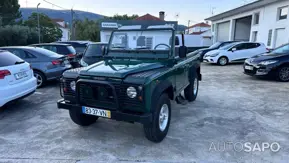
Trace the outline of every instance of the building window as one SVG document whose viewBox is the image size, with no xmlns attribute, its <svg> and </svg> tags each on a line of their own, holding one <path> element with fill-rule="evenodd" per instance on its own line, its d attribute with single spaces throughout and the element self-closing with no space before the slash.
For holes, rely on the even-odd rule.
<svg viewBox="0 0 289 163">
<path fill-rule="evenodd" d="M 256 13 L 254 14 L 253 25 L 258 25 L 259 23 L 260 13 Z"/>
<path fill-rule="evenodd" d="M 256 42 L 257 40 L 258 32 L 257 31 L 253 31 L 252 38 L 252 42 Z"/>
<path fill-rule="evenodd" d="M 271 46 L 272 34 L 273 30 L 272 32 L 272 29 L 270 29 L 268 35 L 267 46 Z"/>
<path fill-rule="evenodd" d="M 287 19 L 288 11 L 288 6 L 284 7 L 282 7 L 278 9 L 278 20 L 280 20 Z"/>
</svg>

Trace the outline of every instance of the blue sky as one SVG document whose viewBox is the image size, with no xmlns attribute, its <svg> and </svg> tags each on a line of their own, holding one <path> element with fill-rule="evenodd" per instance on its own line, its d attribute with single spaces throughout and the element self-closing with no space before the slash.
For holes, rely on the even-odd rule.
<svg viewBox="0 0 289 163">
<path fill-rule="evenodd" d="M 214 7 L 214 14 L 220 13 L 225 11 L 242 5 L 249 2 L 251 2 L 254 0 L 46 0 L 50 2 L 69 9 L 73 8 L 79 10 L 87 11 L 109 16 L 116 14 L 129 14 L 127 15 L 137 14 L 140 16 L 149 13 L 157 17 L 159 11 L 166 11 L 166 20 L 170 20 L 173 21 L 178 20 L 180 24 L 188 25 L 188 20 L 191 20 L 191 25 L 195 23 L 203 21 L 206 18 L 211 16 L 211 8 Z M 40 7 L 43 8 L 61 9 L 47 3 L 42 0 L 19 0 L 21 7 L 35 7 L 39 2 L 41 3 Z M 176 18 L 176 14 L 180 14 L 178 18 Z"/>
</svg>

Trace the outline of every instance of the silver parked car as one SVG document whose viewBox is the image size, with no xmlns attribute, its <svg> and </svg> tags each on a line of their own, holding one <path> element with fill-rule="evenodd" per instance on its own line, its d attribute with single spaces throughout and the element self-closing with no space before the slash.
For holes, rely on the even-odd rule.
<svg viewBox="0 0 289 163">
<path fill-rule="evenodd" d="M 51 51 L 41 48 L 36 47 L 20 46 L 15 47 L 11 46 L 12 47 L 0 47 L 1 50 L 5 50 L 9 51 L 30 64 L 34 72 L 34 76 L 37 78 L 37 86 L 40 87 L 44 85 L 46 81 L 51 80 L 59 79 L 64 71 L 71 68 L 71 65 L 67 59 L 66 56 L 60 55 Z"/>
</svg>

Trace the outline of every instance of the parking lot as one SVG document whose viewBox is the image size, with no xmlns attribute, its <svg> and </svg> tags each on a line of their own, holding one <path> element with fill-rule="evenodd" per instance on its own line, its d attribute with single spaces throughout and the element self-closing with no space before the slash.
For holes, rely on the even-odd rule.
<svg viewBox="0 0 289 163">
<path fill-rule="evenodd" d="M 102 119 L 98 120 L 93 126 L 83 128 L 76 125 L 71 121 L 67 110 L 57 110 L 56 101 L 60 99 L 58 82 L 51 82 L 45 87 L 37 90 L 35 94 L 8 107 L 0 112 L 0 162 L 110 162 L 210 162 L 214 163 L 219 162 L 289 162 L 289 102 L 288 93 L 289 87 L 288 83 L 283 83 L 272 80 L 260 80 L 243 74 L 242 65 L 236 64 L 223 67 L 207 64 L 202 64 L 202 70 L 203 80 L 200 84 L 199 95 L 195 102 L 184 105 L 177 105 L 173 101 L 173 115 L 169 132 L 164 141 L 158 144 L 150 142 L 144 137 L 142 125 Z M 271 152 L 270 150 L 245 152 L 240 150 L 240 144 L 245 142 L 255 143 L 269 142 L 267 143 L 278 142 L 281 148 L 278 152 Z M 230 142 L 239 145 L 237 150 L 231 146 L 223 150 L 223 142 Z M 216 147 L 219 143 L 222 149 L 212 149 L 212 142 Z"/>
</svg>

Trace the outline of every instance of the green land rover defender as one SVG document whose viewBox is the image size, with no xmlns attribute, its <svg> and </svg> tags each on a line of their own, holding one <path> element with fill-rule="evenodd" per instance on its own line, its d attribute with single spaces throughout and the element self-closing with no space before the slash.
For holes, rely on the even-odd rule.
<svg viewBox="0 0 289 163">
<path fill-rule="evenodd" d="M 197 96 L 199 82 L 202 77 L 200 71 L 200 56 L 187 54 L 187 49 L 185 45 L 178 45 L 179 41 L 175 35 L 175 31 L 171 28 L 150 28 L 146 29 L 120 30 L 112 31 L 108 47 L 103 50 L 103 60 L 87 67 L 72 69 L 64 72 L 61 82 L 61 95 L 64 98 L 58 101 L 58 108 L 69 110 L 69 114 L 73 122 L 81 126 L 88 126 L 96 122 L 100 117 L 117 120 L 117 121 L 136 122 L 143 124 L 145 136 L 151 141 L 156 142 L 161 142 L 167 134 L 170 125 L 171 113 L 171 100 L 175 100 L 179 103 L 184 104 L 186 100 L 190 102 L 195 100 Z M 182 43 L 184 43 L 184 37 L 182 37 Z"/>
</svg>

